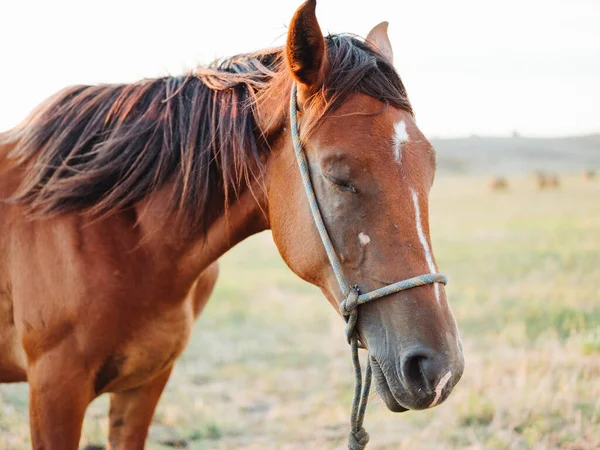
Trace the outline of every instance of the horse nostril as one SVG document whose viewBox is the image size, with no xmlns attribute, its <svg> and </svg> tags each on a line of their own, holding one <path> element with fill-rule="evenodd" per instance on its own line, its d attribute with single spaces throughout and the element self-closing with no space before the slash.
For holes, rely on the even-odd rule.
<svg viewBox="0 0 600 450">
<path fill-rule="evenodd" d="M 428 393 L 432 391 L 441 369 L 440 365 L 434 356 L 433 352 L 427 349 L 416 349 L 403 357 L 401 369 L 404 380 L 407 385 L 416 391 L 422 389 Z"/>
</svg>

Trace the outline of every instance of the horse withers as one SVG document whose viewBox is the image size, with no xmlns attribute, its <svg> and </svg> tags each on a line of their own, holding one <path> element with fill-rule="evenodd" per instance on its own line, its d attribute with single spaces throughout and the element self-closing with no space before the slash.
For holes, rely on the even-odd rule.
<svg viewBox="0 0 600 450">
<path fill-rule="evenodd" d="M 214 283 L 216 258 L 245 238 L 268 228 L 286 264 L 301 278 L 319 287 L 335 309 L 345 300 L 313 220 L 309 202 L 317 202 L 345 279 L 363 293 L 415 276 L 438 272 L 429 235 L 428 196 L 435 174 L 435 151 L 416 125 L 405 88 L 394 68 L 386 23 L 376 26 L 365 40 L 346 34 L 323 36 L 315 15 L 316 1 L 310 0 L 301 5 L 292 19 L 285 47 L 229 58 L 189 74 L 116 85 L 76 86 L 65 89 L 38 107 L 21 125 L 0 136 L 0 261 L 1 381 L 29 381 L 31 437 L 35 449 L 77 449 L 85 409 L 96 396 L 109 391 L 121 415 L 112 418 L 109 440 L 112 448 L 142 449 L 154 408 L 175 360 L 186 344 L 194 315 L 199 313 Z M 442 284 L 435 282 L 386 296 L 358 307 L 357 335 L 368 350 L 378 392 L 390 410 L 423 409 L 443 403 L 463 373 L 463 355 L 458 330 Z M 307 199 L 295 159 L 288 108 L 293 85 L 297 90 L 297 125 L 315 198 Z"/>
</svg>

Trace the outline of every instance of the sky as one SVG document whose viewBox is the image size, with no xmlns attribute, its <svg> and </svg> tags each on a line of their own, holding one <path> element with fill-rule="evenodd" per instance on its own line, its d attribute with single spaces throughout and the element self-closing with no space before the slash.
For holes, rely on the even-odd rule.
<svg viewBox="0 0 600 450">
<path fill-rule="evenodd" d="M 498 2 L 479 0 L 362 0 L 318 0 L 317 15 L 323 32 L 349 32 L 363 36 L 377 23 L 388 20 L 395 65 L 406 86 L 414 108 L 419 127 L 428 137 L 454 137 L 474 134 L 500 136 L 518 133 L 529 136 L 558 136 L 600 133 L 600 0 L 505 0 Z M 284 44 L 287 25 L 300 2 L 293 0 L 161 0 L 45 1 L 3 0 L 0 4 L 0 132 L 16 125 L 39 103 L 57 90 L 72 84 L 118 82 L 130 82 L 149 77 L 178 74 L 215 58 Z"/>
</svg>

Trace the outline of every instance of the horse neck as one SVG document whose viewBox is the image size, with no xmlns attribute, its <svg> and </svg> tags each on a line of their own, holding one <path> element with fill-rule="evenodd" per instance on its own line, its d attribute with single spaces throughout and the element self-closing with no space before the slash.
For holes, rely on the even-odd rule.
<svg viewBox="0 0 600 450">
<path fill-rule="evenodd" d="M 242 194 L 227 208 L 227 212 L 216 219 L 211 223 L 205 236 L 197 238 L 191 246 L 184 259 L 184 264 L 192 266 L 197 263 L 202 270 L 220 257 L 224 253 L 247 237 L 265 230 L 270 229 L 269 214 L 269 204 L 267 195 L 269 180 L 270 167 L 274 164 L 278 164 L 284 151 L 285 142 L 291 142 L 291 137 L 286 127 L 287 99 L 287 94 L 290 90 L 291 80 L 282 76 L 270 81 L 276 86 L 268 90 L 267 95 L 258 95 L 256 119 L 270 149 L 265 155 L 267 159 L 263 161 L 264 170 L 258 179 L 253 180 L 251 186 L 241 186 L 238 191 Z"/>
<path fill-rule="evenodd" d="M 188 272 L 194 277 L 236 244 L 248 237 L 269 228 L 266 210 L 266 195 L 263 188 L 259 185 L 246 187 L 238 198 L 233 201 L 226 211 L 209 224 L 206 231 L 190 230 L 185 221 L 179 221 L 176 213 L 171 212 L 168 206 L 171 199 L 169 186 L 164 187 L 147 200 L 137 205 L 136 211 L 144 245 L 169 258 L 184 272 Z"/>
</svg>

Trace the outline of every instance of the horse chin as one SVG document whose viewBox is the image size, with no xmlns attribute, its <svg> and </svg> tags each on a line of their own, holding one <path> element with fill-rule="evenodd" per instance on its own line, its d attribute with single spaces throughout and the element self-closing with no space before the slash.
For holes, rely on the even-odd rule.
<svg viewBox="0 0 600 450">
<path fill-rule="evenodd" d="M 391 411 L 397 413 L 408 411 L 411 408 L 404 407 L 396 398 L 392 393 L 385 375 L 381 367 L 374 357 L 370 357 L 374 379 L 377 392 L 384 402 L 387 408 Z"/>
</svg>

